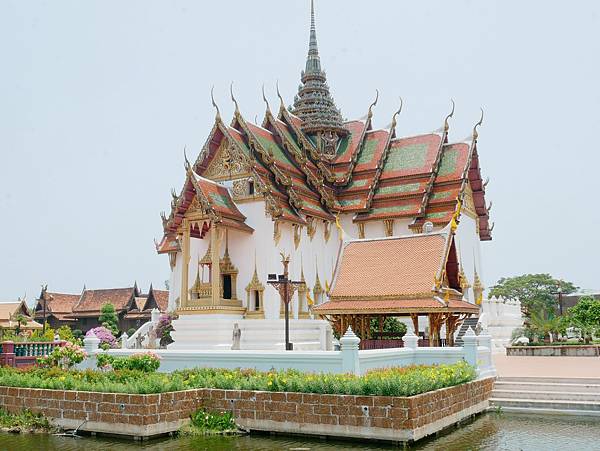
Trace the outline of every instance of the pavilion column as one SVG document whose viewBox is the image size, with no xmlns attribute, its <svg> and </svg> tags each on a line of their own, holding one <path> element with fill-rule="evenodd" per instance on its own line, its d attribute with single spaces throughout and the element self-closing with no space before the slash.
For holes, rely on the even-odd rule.
<svg viewBox="0 0 600 451">
<path fill-rule="evenodd" d="M 212 305 L 219 305 L 221 301 L 220 276 L 220 247 L 221 241 L 219 235 L 219 230 L 214 222 L 211 225 L 211 232 L 210 236 L 211 244 L 211 301 Z"/>
<path fill-rule="evenodd" d="M 189 277 L 190 245 L 190 225 L 189 220 L 185 219 L 183 221 L 183 232 L 182 267 L 181 282 L 180 303 L 180 307 L 187 307 L 188 303 Z"/>
<path fill-rule="evenodd" d="M 419 315 L 415 313 L 414 313 L 409 316 L 411 317 L 413 324 L 414 334 L 417 336 L 419 336 Z"/>
</svg>

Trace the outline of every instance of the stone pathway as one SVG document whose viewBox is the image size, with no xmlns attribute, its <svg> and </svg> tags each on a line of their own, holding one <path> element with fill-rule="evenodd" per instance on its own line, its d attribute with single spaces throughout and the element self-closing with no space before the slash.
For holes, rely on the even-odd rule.
<svg viewBox="0 0 600 451">
<path fill-rule="evenodd" d="M 545 377 L 568 378 L 596 378 L 600 377 L 600 358 L 596 357 L 521 357 L 513 356 L 509 357 L 499 354 L 494 354 L 493 358 L 496 368 L 499 377 Z"/>
</svg>

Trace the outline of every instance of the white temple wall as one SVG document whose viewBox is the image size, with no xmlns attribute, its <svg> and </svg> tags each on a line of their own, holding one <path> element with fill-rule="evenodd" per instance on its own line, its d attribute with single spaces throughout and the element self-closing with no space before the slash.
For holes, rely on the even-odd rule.
<svg viewBox="0 0 600 451">
<path fill-rule="evenodd" d="M 462 214 L 459 222 L 455 237 L 459 259 L 470 285 L 473 286 L 475 269 L 476 269 L 480 279 L 483 281 L 483 270 L 481 262 L 480 241 L 477 231 L 477 222 L 469 216 Z M 472 287 L 468 290 L 467 297 L 470 303 L 475 301 Z"/>
</svg>

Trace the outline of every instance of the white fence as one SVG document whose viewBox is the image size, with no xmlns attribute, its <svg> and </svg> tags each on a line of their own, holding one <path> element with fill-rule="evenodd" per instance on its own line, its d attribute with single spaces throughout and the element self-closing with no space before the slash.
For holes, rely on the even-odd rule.
<svg viewBox="0 0 600 451">
<path fill-rule="evenodd" d="M 477 367 L 479 375 L 483 377 L 496 375 L 491 356 L 491 337 L 484 331 L 477 337 L 471 328 L 463 337 L 464 347 L 418 347 L 419 338 L 409 331 L 404 337 L 404 348 L 373 350 L 359 350 L 360 340 L 350 328 L 340 340 L 340 351 L 270 351 L 236 350 L 217 351 L 213 350 L 151 350 L 161 358 L 161 371 L 170 372 L 181 369 L 201 367 L 226 368 L 253 368 L 266 371 L 273 369 L 295 369 L 308 372 L 347 373 L 362 374 L 372 369 L 420 364 L 449 364 L 464 360 Z M 99 340 L 94 336 L 84 339 L 84 345 L 89 356 L 79 367 L 84 368 L 95 368 L 95 354 L 105 352 L 115 356 L 128 356 L 145 350 L 117 349 L 103 351 L 98 349 Z"/>
</svg>

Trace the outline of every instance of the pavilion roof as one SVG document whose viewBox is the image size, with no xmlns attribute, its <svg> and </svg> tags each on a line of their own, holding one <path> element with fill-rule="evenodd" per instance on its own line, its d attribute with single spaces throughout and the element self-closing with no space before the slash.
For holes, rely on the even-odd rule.
<svg viewBox="0 0 600 451">
<path fill-rule="evenodd" d="M 399 298 L 403 297 L 420 298 L 433 296 L 434 282 L 439 273 L 445 259 L 449 236 L 445 233 L 432 233 L 389 238 L 357 240 L 345 243 L 338 262 L 338 266 L 330 293 L 331 299 L 366 299 Z"/>
</svg>

